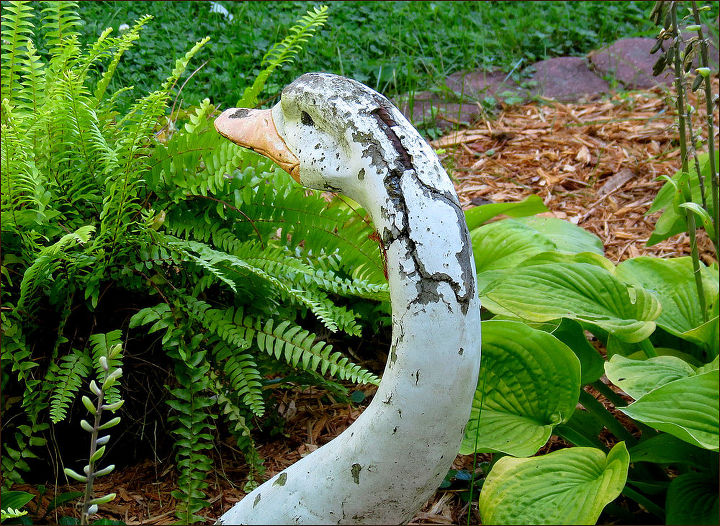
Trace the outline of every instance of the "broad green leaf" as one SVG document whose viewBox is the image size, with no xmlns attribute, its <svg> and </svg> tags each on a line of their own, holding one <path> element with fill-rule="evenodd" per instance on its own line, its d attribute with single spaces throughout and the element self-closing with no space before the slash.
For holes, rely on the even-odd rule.
<svg viewBox="0 0 720 526">
<path fill-rule="evenodd" d="M 485 225 L 472 231 L 471 237 L 476 268 L 478 274 L 490 270 L 513 268 L 526 259 L 536 254 L 556 249 L 553 242 L 545 236 L 515 220 L 506 219 Z"/>
<path fill-rule="evenodd" d="M 598 266 L 606 270 L 611 274 L 615 274 L 615 265 L 609 260 L 603 256 L 594 252 L 583 252 L 572 254 L 567 252 L 553 251 L 540 253 L 527 259 L 522 262 L 521 266 L 528 266 L 553 263 L 557 262 L 562 263 L 584 263 Z"/>
<path fill-rule="evenodd" d="M 539 457 L 525 458 L 503 457 L 496 463 L 483 485 L 479 498 L 479 510 L 483 524 L 506 524 L 510 525 L 541 524 L 595 524 L 604 507 L 618 497 L 626 482 L 629 460 L 629 455 L 624 443 L 620 442 L 614 446 L 607 456 L 600 449 L 585 447 L 576 447 L 559 450 Z"/>
<path fill-rule="evenodd" d="M 486 204 L 474 207 L 465 211 L 465 215 L 469 230 L 473 230 L 492 218 L 498 215 L 503 214 L 513 217 L 517 217 L 528 216 L 548 211 L 541 198 L 536 195 L 530 195 L 521 202 L 507 203 L 494 203 Z"/>
<path fill-rule="evenodd" d="M 660 313 L 661 306 L 652 294 L 643 289 L 625 285 L 605 269 L 592 264 L 568 262 L 517 267 L 491 283 L 481 293 L 482 305 L 493 313 L 513 316 L 529 321 L 542 322 L 560 318 L 567 318 L 596 326 L 626 342 L 638 342 L 648 337 L 655 329 L 654 321 Z"/>
<path fill-rule="evenodd" d="M 530 217 L 529 218 L 507 219 L 485 225 L 470 231 L 478 273 L 490 270 L 511 268 L 530 257 L 540 253 L 557 250 L 563 252 L 566 259 L 568 254 L 587 252 L 602 256 L 603 250 L 601 240 L 594 235 L 571 223 L 556 218 Z"/>
<path fill-rule="evenodd" d="M 20 509 L 33 499 L 34 495 L 30 493 L 22 491 L 9 491 L 3 490 L 0 494 L 0 500 L 2 500 L 2 508 L 5 509 L 9 508 L 16 509 Z"/>
<path fill-rule="evenodd" d="M 666 498 L 666 525 L 717 525 L 719 521 L 720 507 L 718 479 L 706 472 L 689 472 L 680 475 L 671 481 Z"/>
<path fill-rule="evenodd" d="M 679 204 L 680 208 L 684 208 L 691 211 L 699 218 L 702 223 L 703 227 L 710 237 L 710 238 L 714 240 L 714 234 L 713 221 L 710 215 L 700 204 L 692 202 L 686 202 Z"/>
<path fill-rule="evenodd" d="M 672 182 L 668 182 L 660 189 L 646 215 L 651 214 L 664 209 L 663 213 L 657 221 L 655 229 L 647 242 L 648 247 L 686 230 L 686 223 L 678 205 L 674 203 L 678 191 L 676 187 L 680 182 L 683 173 L 679 170 L 672 178 Z M 700 189 L 699 180 L 695 167 L 691 164 L 688 179 L 694 203 L 700 203 Z M 701 172 L 706 182 L 709 181 L 710 164 L 708 153 L 699 155 Z M 715 216 L 712 206 L 712 201 L 710 197 L 711 185 L 706 183 L 705 188 L 710 215 Z M 716 149 L 716 166 L 718 166 L 718 153 Z M 711 237 L 715 234 L 711 230 L 707 232 Z"/>
<path fill-rule="evenodd" d="M 630 405 L 619 409 L 629 416 L 656 429 L 670 433 L 692 444 L 718 452 L 718 431 L 720 427 L 718 392 L 719 375 L 717 370 L 712 370 L 705 373 L 678 379 L 648 393 Z"/>
<path fill-rule="evenodd" d="M 698 333 L 696 329 L 705 323 L 701 310 L 692 265 L 691 257 L 665 259 L 641 256 L 627 260 L 618 265 L 616 275 L 620 280 L 646 289 L 655 294 L 662 306 L 662 311 L 656 321 L 660 327 L 674 335 L 706 347 L 709 341 L 700 339 L 709 335 Z M 718 282 L 717 273 L 702 265 L 702 274 L 706 305 L 710 306 L 718 300 Z"/>
<path fill-rule="evenodd" d="M 520 322 L 491 320 L 483 323 L 482 360 L 481 370 L 472 410 L 460 452 L 465 455 L 474 452 L 500 451 L 516 456 L 530 456 L 547 442 L 554 426 L 567 421 L 572 415 L 578 400 L 580 387 L 580 365 L 578 359 L 567 346 L 548 333 L 534 329 Z"/>
<path fill-rule="evenodd" d="M 707 322 L 694 329 L 688 331 L 684 333 L 686 340 L 704 342 L 704 347 L 708 353 L 708 357 L 717 357 L 720 346 L 719 329 L 720 328 L 719 317 L 716 315 Z"/>
<path fill-rule="evenodd" d="M 690 376 L 695 374 L 695 368 L 681 359 L 673 356 L 659 356 L 643 360 L 635 360 L 616 354 L 605 365 L 605 371 L 608 379 L 633 398 L 637 400 L 646 394 L 672 381 Z"/>
<path fill-rule="evenodd" d="M 554 243 L 557 250 L 573 253 L 590 252 L 603 255 L 604 251 L 602 242 L 600 238 L 588 231 L 568 221 L 551 217 L 523 217 L 515 220 L 520 223 L 535 230 L 549 239 Z"/>
<path fill-rule="evenodd" d="M 709 462 L 713 461 L 712 457 L 717 455 L 704 449 L 698 447 L 667 433 L 661 433 L 646 439 L 644 439 L 636 445 L 629 449 L 630 457 L 632 462 L 651 462 L 663 464 L 689 464 L 701 467 L 707 466 Z"/>
</svg>

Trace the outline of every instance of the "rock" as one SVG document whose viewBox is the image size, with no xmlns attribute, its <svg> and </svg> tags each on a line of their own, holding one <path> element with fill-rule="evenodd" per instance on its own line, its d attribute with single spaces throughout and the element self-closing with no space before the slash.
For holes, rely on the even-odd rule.
<svg viewBox="0 0 720 526">
<path fill-rule="evenodd" d="M 426 91 L 422 91 L 400 97 L 393 101 L 403 114 L 415 125 L 433 125 L 443 129 L 454 128 L 458 122 L 472 123 L 480 118 L 480 112 L 476 103 L 459 103 L 452 101 L 452 98 Z"/>
<path fill-rule="evenodd" d="M 660 50 L 655 54 L 649 54 L 656 41 L 652 38 L 626 38 L 621 39 L 606 47 L 590 53 L 589 58 L 595 69 L 602 75 L 607 75 L 613 77 L 627 89 L 645 89 L 660 85 L 668 85 L 672 83 L 673 76 L 667 71 L 655 78 L 652 74 L 653 66 L 659 57 Z"/>
<path fill-rule="evenodd" d="M 585 60 L 579 57 L 557 57 L 538 62 L 533 66 L 536 71 L 531 80 L 536 84 L 532 92 L 543 97 L 564 101 L 574 101 L 600 93 L 609 91 L 608 83 L 590 70 Z"/>
<path fill-rule="evenodd" d="M 446 85 L 457 94 L 465 99 L 471 99 L 481 101 L 487 97 L 492 97 L 498 100 L 503 100 L 506 95 L 511 95 L 518 102 L 522 102 L 528 98 L 528 92 L 512 79 L 508 78 L 508 74 L 498 71 L 491 72 L 477 71 L 471 72 L 455 72 L 446 79 Z"/>
</svg>

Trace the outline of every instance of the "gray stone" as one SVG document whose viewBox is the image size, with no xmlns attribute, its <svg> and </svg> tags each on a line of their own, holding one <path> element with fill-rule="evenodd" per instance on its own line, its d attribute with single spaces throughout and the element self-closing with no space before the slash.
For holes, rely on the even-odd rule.
<svg viewBox="0 0 720 526">
<path fill-rule="evenodd" d="M 540 96 L 561 101 L 576 101 L 582 98 L 588 98 L 596 94 L 609 91 L 608 83 L 590 70 L 585 60 L 578 57 L 557 57 L 538 62 L 533 66 L 536 71 L 531 80 L 535 83 L 533 93 Z"/>
<path fill-rule="evenodd" d="M 393 101 L 403 114 L 415 125 L 434 125 L 442 129 L 456 128 L 456 122 L 471 124 L 479 119 L 481 113 L 476 103 L 467 102 L 463 103 L 454 102 L 451 97 L 445 96 L 427 91 L 423 91 L 401 97 Z"/>
<path fill-rule="evenodd" d="M 487 97 L 492 97 L 498 100 L 502 100 L 505 93 L 510 94 L 523 100 L 528 99 L 528 92 L 520 87 L 513 79 L 509 78 L 507 74 L 499 71 L 490 72 L 476 71 L 471 72 L 455 72 L 446 79 L 446 85 L 457 94 L 464 99 L 472 99 L 481 101 Z"/>
<path fill-rule="evenodd" d="M 606 47 L 590 53 L 589 58 L 595 69 L 602 75 L 611 76 L 621 83 L 623 88 L 632 89 L 647 89 L 658 85 L 666 86 L 672 83 L 673 77 L 668 71 L 656 77 L 652 75 L 653 66 L 659 57 L 661 52 L 649 54 L 656 41 L 652 38 L 626 38 L 621 39 Z"/>
</svg>

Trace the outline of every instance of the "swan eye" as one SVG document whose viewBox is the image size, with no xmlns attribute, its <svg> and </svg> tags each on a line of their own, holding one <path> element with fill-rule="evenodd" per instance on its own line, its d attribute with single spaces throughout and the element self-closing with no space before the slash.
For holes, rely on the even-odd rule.
<svg viewBox="0 0 720 526">
<path fill-rule="evenodd" d="M 303 111 L 301 114 L 301 120 L 302 124 L 310 126 L 314 126 L 314 122 L 313 120 L 307 112 Z"/>
</svg>

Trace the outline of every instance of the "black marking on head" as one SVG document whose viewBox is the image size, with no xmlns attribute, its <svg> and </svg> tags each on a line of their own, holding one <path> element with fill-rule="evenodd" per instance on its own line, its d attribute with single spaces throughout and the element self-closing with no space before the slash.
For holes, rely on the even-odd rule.
<svg viewBox="0 0 720 526">
<path fill-rule="evenodd" d="M 306 112 L 304 111 L 302 112 L 301 113 L 301 120 L 302 124 L 310 126 L 314 126 L 314 122 L 310 115 Z"/>
<path fill-rule="evenodd" d="M 247 116 L 250 112 L 252 110 L 245 108 L 241 108 L 239 109 L 238 109 L 232 114 L 228 117 L 234 119 L 239 118 L 243 118 Z"/>
<path fill-rule="evenodd" d="M 397 126 L 397 122 L 392 117 L 387 109 L 381 106 L 369 112 L 377 119 L 381 129 L 390 141 L 398 156 L 397 162 L 401 171 L 414 170 L 411 157 L 407 150 L 403 145 L 400 139 L 392 128 L 393 126 Z"/>
</svg>

